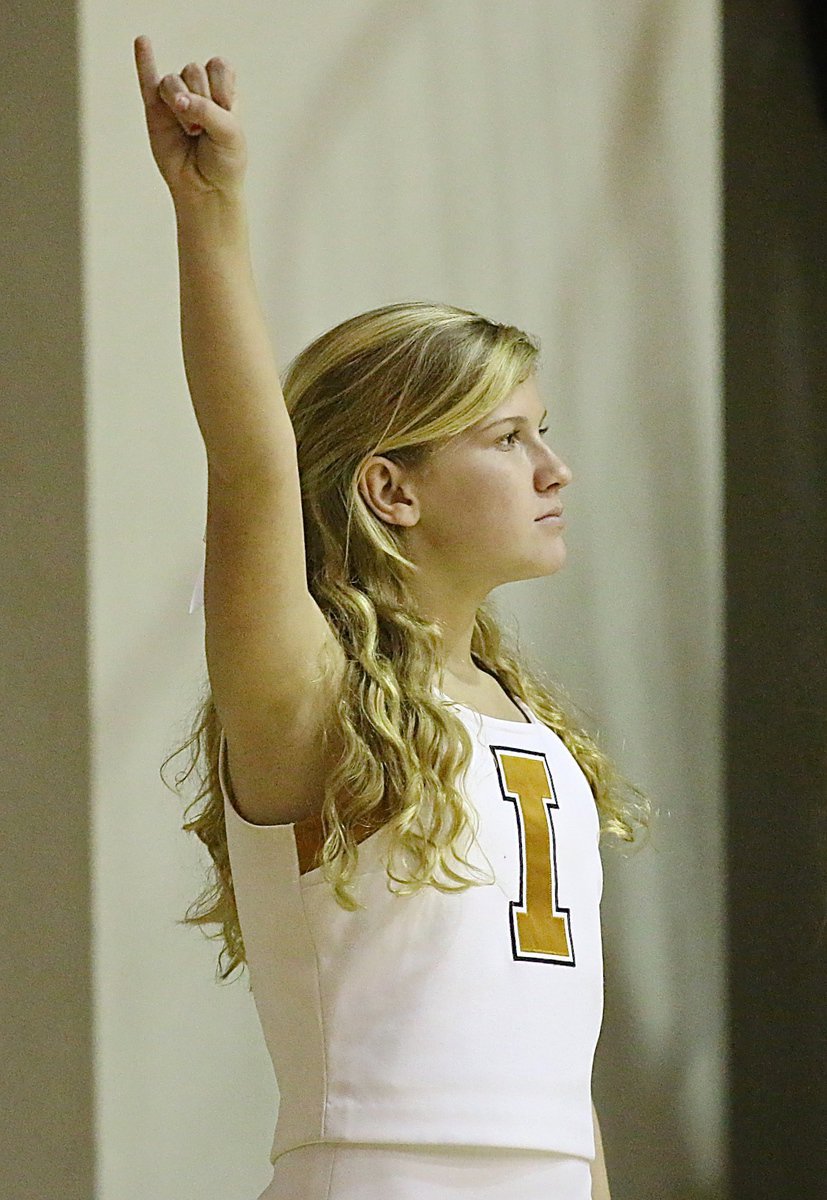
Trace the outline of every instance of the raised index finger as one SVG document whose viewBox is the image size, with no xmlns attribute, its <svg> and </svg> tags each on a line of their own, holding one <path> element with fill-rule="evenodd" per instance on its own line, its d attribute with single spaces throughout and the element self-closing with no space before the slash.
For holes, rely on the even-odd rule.
<svg viewBox="0 0 827 1200">
<path fill-rule="evenodd" d="M 136 66 L 142 95 L 145 105 L 149 106 L 159 102 L 164 103 L 160 100 L 158 89 L 160 81 L 150 40 L 147 35 L 140 35 L 134 39 L 133 47 Z"/>
</svg>

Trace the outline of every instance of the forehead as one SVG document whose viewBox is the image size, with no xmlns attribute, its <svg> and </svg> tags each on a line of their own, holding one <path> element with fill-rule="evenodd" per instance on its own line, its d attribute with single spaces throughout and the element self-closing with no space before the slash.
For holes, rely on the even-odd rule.
<svg viewBox="0 0 827 1200">
<path fill-rule="evenodd" d="M 494 412 L 504 411 L 523 404 L 540 403 L 540 395 L 536 375 L 531 375 L 514 389 Z"/>
<path fill-rule="evenodd" d="M 479 420 L 473 428 L 478 429 L 486 428 L 497 422 L 521 418 L 530 422 L 541 419 L 547 414 L 535 378 L 531 377 L 511 392 L 509 396 L 495 409 Z"/>
</svg>

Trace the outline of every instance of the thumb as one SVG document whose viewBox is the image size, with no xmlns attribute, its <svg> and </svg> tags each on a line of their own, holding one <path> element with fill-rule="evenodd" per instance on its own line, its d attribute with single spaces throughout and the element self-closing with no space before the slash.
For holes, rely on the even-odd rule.
<svg viewBox="0 0 827 1200">
<path fill-rule="evenodd" d="M 230 148 L 237 142 L 239 127 L 235 117 L 212 99 L 187 90 L 176 97 L 174 107 L 178 116 L 203 128 L 211 140 L 218 145 Z"/>
</svg>

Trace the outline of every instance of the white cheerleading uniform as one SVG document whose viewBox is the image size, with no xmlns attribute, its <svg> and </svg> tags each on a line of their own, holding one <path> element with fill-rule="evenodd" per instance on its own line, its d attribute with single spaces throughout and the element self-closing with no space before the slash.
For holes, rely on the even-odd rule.
<svg viewBox="0 0 827 1200">
<path fill-rule="evenodd" d="M 595 1157 L 591 1092 L 593 1060 L 604 1010 L 600 911 L 603 882 L 597 809 L 587 778 L 561 739 L 520 702 L 529 721 L 493 719 L 440 694 L 464 722 L 474 745 L 473 762 L 461 787 L 479 830 L 462 852 L 490 883 L 450 895 L 428 887 L 409 897 L 392 893 L 386 875 L 387 827 L 361 841 L 353 894 L 367 907 L 350 913 L 337 904 L 319 866 L 301 871 L 295 824 L 254 825 L 234 808 L 225 736 L 221 734 L 219 765 L 233 882 L 254 1000 L 281 1096 L 270 1158 L 284 1184 L 266 1197 L 293 1197 L 284 1169 L 314 1144 L 325 1152 L 368 1144 L 461 1154 L 504 1152 L 532 1151 L 553 1170 L 579 1171 L 579 1183 L 552 1193 L 541 1179 L 536 1193 L 588 1200 L 589 1161 Z M 317 1158 L 310 1172 L 325 1176 L 324 1190 L 295 1190 L 295 1196 L 348 1198 L 344 1156 L 340 1187 L 328 1191 L 333 1167 Z M 426 1198 L 467 1193 L 427 1190 L 420 1172 L 409 1194 Z M 408 1196 L 408 1191 L 368 1191 L 363 1179 L 353 1196 Z M 504 1182 L 502 1196 L 533 1196 Z"/>
</svg>

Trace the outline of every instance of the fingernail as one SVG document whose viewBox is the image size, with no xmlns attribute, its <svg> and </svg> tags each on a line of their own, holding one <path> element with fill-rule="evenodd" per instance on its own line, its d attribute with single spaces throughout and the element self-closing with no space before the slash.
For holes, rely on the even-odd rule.
<svg viewBox="0 0 827 1200">
<path fill-rule="evenodd" d="M 180 95 L 182 96 L 177 97 L 175 103 L 176 107 L 180 110 L 184 110 L 189 107 L 190 103 L 189 97 L 185 95 Z"/>
</svg>

